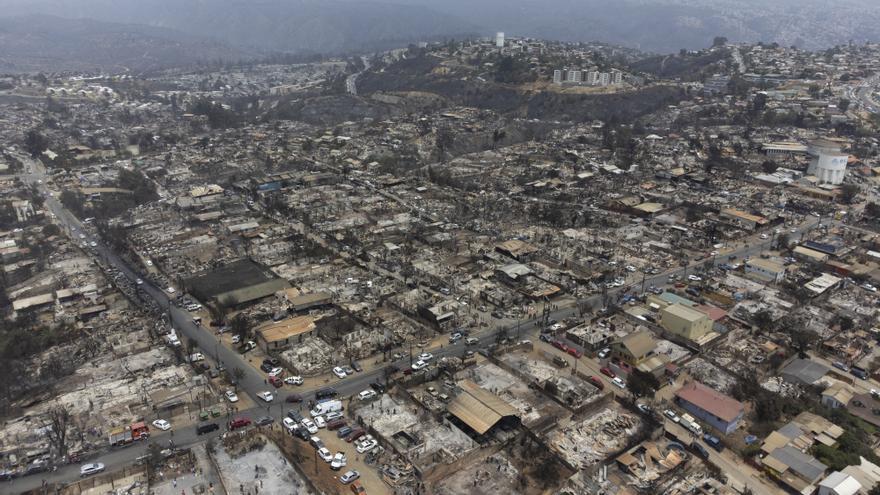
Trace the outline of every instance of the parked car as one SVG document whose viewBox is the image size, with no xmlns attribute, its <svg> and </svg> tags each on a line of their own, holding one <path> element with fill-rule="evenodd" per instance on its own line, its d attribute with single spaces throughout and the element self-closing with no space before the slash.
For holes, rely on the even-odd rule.
<svg viewBox="0 0 880 495">
<path fill-rule="evenodd" d="M 375 391 L 371 389 L 366 389 L 368 390 L 361 391 L 358 395 L 358 399 L 362 401 L 366 401 L 376 397 L 377 395 L 376 391 Z"/>
<path fill-rule="evenodd" d="M 273 394 L 269 391 L 261 391 L 263 392 L 258 392 L 256 395 L 261 399 L 266 402 L 272 402 L 274 398 Z"/>
<path fill-rule="evenodd" d="M 329 430 L 337 430 L 343 427 L 347 424 L 346 420 L 342 418 L 336 418 L 338 419 L 331 420 L 326 423 L 326 428 Z"/>
<path fill-rule="evenodd" d="M 337 366 L 332 369 L 333 374 L 339 378 L 342 379 L 347 377 L 347 375 L 342 367 Z"/>
<path fill-rule="evenodd" d="M 345 437 L 346 442 L 351 443 L 367 433 L 361 428 L 356 428 Z"/>
<path fill-rule="evenodd" d="M 329 463 L 333 460 L 333 455 L 326 447 L 322 447 L 317 450 L 317 455 L 323 460 L 328 463 Z"/>
<path fill-rule="evenodd" d="M 604 390 L 604 384 L 600 378 L 596 376 L 590 376 L 589 381 L 589 382 L 595 386 L 600 390 Z"/>
<path fill-rule="evenodd" d="M 215 431 L 219 429 L 219 425 L 215 423 L 199 423 L 196 428 L 197 435 L 201 435 Z"/>
<path fill-rule="evenodd" d="M 611 350 L 610 348 L 604 348 L 598 352 L 598 357 L 603 359 L 607 357 L 610 354 Z"/>
<path fill-rule="evenodd" d="M 304 382 L 304 379 L 300 376 L 291 376 L 284 378 L 284 380 L 283 380 L 285 384 L 301 386 Z"/>
<path fill-rule="evenodd" d="M 316 424 L 311 420 L 307 418 L 304 418 L 301 422 L 302 426 L 311 434 L 315 434 L 318 433 L 318 428 Z"/>
<path fill-rule="evenodd" d="M 417 361 L 411 365 L 411 369 L 415 371 L 421 370 L 422 369 L 428 366 L 428 365 L 425 361 L 419 360 Z"/>
<path fill-rule="evenodd" d="M 344 426 L 340 428 L 339 428 L 337 432 L 337 437 L 339 438 L 343 438 L 345 437 L 353 431 L 353 428 L 348 426 Z"/>
<path fill-rule="evenodd" d="M 276 376 L 270 376 L 268 379 L 269 384 L 270 384 L 275 387 L 278 388 L 282 387 L 284 383 L 282 379 Z"/>
<path fill-rule="evenodd" d="M 284 417 L 286 418 L 283 418 L 282 423 L 283 427 L 292 433 L 295 430 L 299 428 L 299 425 L 292 419 L 288 417 Z"/>
<path fill-rule="evenodd" d="M 303 399 L 301 395 L 295 393 L 291 394 L 290 394 L 286 397 L 285 402 L 290 403 L 298 403 L 303 401 Z"/>
<path fill-rule="evenodd" d="M 95 474 L 99 473 L 105 470 L 105 465 L 102 463 L 92 463 L 81 466 L 80 471 L 80 477 L 86 477 Z"/>
<path fill-rule="evenodd" d="M 319 429 L 327 427 L 326 426 L 326 422 L 323 416 L 317 416 L 313 418 L 313 420 L 315 424 Z"/>
<path fill-rule="evenodd" d="M 572 347 L 567 350 L 568 354 L 569 354 L 576 358 L 580 358 L 583 356 L 583 352 L 577 349 Z"/>
<path fill-rule="evenodd" d="M 602 367 L 600 370 L 601 373 L 609 377 L 610 378 L 614 378 L 617 376 L 616 375 L 610 368 L 606 367 Z"/>
<path fill-rule="evenodd" d="M 463 335 L 459 332 L 454 332 L 456 333 L 451 334 L 449 338 L 449 342 L 450 344 L 455 343 L 462 339 Z"/>
<path fill-rule="evenodd" d="M 171 424 L 167 420 L 161 419 L 157 419 L 152 422 L 153 426 L 160 430 L 165 431 L 169 430 L 171 428 Z"/>
<path fill-rule="evenodd" d="M 616 386 L 622 389 L 626 389 L 626 383 L 619 377 L 615 377 L 612 379 L 612 383 Z"/>
<path fill-rule="evenodd" d="M 477 338 L 473 337 L 468 337 L 465 341 L 466 345 L 472 346 L 470 345 L 475 345 L 479 344 L 479 340 Z"/>
<path fill-rule="evenodd" d="M 243 417 L 235 418 L 230 422 L 230 430 L 233 430 L 249 426 L 251 423 L 251 419 Z"/>
<path fill-rule="evenodd" d="M 234 403 L 238 401 L 239 400 L 237 395 L 234 391 L 230 390 L 228 390 L 224 393 L 226 397 L 229 402 Z"/>
<path fill-rule="evenodd" d="M 839 361 L 832 362 L 832 366 L 845 372 L 849 372 L 849 367 L 845 364 L 844 363 Z"/>
<path fill-rule="evenodd" d="M 385 392 L 385 388 L 381 383 L 377 382 L 372 382 L 368 385 L 374 390 L 378 393 L 381 394 Z"/>
<path fill-rule="evenodd" d="M 337 395 L 338 393 L 333 387 L 327 387 L 317 390 L 315 394 L 316 400 L 320 400 L 326 398 L 332 397 Z"/>
<path fill-rule="evenodd" d="M 340 478 L 340 482 L 344 484 L 348 484 L 360 478 L 360 473 L 356 470 L 349 470 L 343 474 Z"/>
<path fill-rule="evenodd" d="M 255 422 L 256 425 L 261 426 L 265 426 L 273 423 L 275 419 L 270 416 L 260 416 Z"/>
<path fill-rule="evenodd" d="M 421 353 L 418 357 L 419 360 L 427 362 L 433 359 L 433 355 L 431 353 L 425 352 Z"/>
<path fill-rule="evenodd" d="M 267 374 L 271 377 L 279 377 L 284 374 L 284 369 L 280 367 L 273 367 Z"/>
<path fill-rule="evenodd" d="M 347 462 L 346 456 L 344 452 L 338 451 L 333 457 L 330 463 L 331 465 L 331 469 L 338 470 L 346 466 Z"/>
<path fill-rule="evenodd" d="M 668 418 L 675 423 L 679 423 L 680 421 L 680 417 L 672 410 L 668 409 L 664 411 L 664 415 Z"/>
<path fill-rule="evenodd" d="M 343 418 L 343 413 L 340 411 L 330 411 L 332 412 L 327 412 L 324 416 L 325 420 L 328 421 Z"/>
<path fill-rule="evenodd" d="M 351 365 L 355 372 L 361 372 L 363 371 L 363 367 L 360 365 L 358 361 L 353 361 Z"/>
</svg>

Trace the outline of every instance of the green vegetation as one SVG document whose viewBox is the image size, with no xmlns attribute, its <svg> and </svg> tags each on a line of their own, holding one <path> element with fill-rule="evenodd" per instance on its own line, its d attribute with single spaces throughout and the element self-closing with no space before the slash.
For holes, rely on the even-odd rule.
<svg viewBox="0 0 880 495">
<path fill-rule="evenodd" d="M 241 122 L 240 117 L 233 111 L 225 108 L 222 104 L 204 99 L 200 99 L 193 104 L 190 110 L 194 115 L 203 115 L 207 117 L 209 125 L 215 129 L 221 129 L 233 127 L 237 127 Z"/>
<path fill-rule="evenodd" d="M 496 82 L 516 84 L 533 81 L 538 77 L 530 71 L 527 61 L 521 57 L 503 56 L 495 65 L 495 72 L 494 76 Z"/>
<path fill-rule="evenodd" d="M 640 371 L 641 370 L 635 369 L 627 376 L 627 388 L 634 397 L 653 397 L 656 390 L 660 389 L 660 382 L 652 373 Z"/>
<path fill-rule="evenodd" d="M 865 438 L 871 438 L 876 431 L 874 427 L 842 408 L 829 410 L 825 409 L 818 412 L 837 425 L 844 429 L 844 433 L 840 436 L 836 447 L 829 447 L 819 444 L 813 445 L 812 452 L 816 458 L 834 470 L 841 470 L 849 465 L 859 465 L 861 456 L 874 463 L 879 463 L 880 459 L 870 447 L 869 443 L 864 441 Z"/>
<path fill-rule="evenodd" d="M 92 217 L 99 219 L 113 218 L 138 205 L 153 201 L 159 198 L 154 183 L 138 171 L 133 171 L 121 169 L 117 181 L 113 186 L 131 191 L 131 194 L 125 193 L 103 193 L 99 200 L 87 201 L 86 197 L 80 193 L 70 190 L 63 190 L 59 198 L 61 203 L 79 218 Z"/>
</svg>

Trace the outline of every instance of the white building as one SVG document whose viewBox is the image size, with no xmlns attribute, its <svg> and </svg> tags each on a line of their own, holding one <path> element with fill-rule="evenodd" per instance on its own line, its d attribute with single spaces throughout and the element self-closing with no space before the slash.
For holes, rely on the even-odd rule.
<svg viewBox="0 0 880 495">
<path fill-rule="evenodd" d="M 496 35 L 495 40 L 495 44 L 497 48 L 503 48 L 505 43 L 505 36 L 504 32 L 497 32 Z"/>
<path fill-rule="evenodd" d="M 579 70 L 568 70 L 566 76 L 566 82 L 571 83 L 580 83 L 582 80 L 582 72 Z"/>
<path fill-rule="evenodd" d="M 613 70 L 611 74 L 611 83 L 615 85 L 619 85 L 623 83 L 622 79 L 623 75 L 621 71 L 615 70 Z"/>
<path fill-rule="evenodd" d="M 842 152 L 840 142 L 828 139 L 820 139 L 810 143 L 808 152 L 812 159 L 808 168 L 807 173 L 818 178 L 820 183 L 827 184 L 837 185 L 842 183 L 845 175 L 848 158 L 848 154 Z"/>
<path fill-rule="evenodd" d="M 561 84 L 563 81 L 563 71 L 558 69 L 554 70 L 553 77 L 553 83 L 556 84 Z"/>
<path fill-rule="evenodd" d="M 855 495 L 859 493 L 862 488 L 861 484 L 853 477 L 838 471 L 833 472 L 819 484 L 818 495 Z"/>
<path fill-rule="evenodd" d="M 606 86 L 610 84 L 611 80 L 611 76 L 608 72 L 603 72 L 599 74 L 599 85 L 602 86 Z"/>
<path fill-rule="evenodd" d="M 590 85 L 597 85 L 599 80 L 599 72 L 597 71 L 588 71 L 586 74 L 586 78 L 585 82 Z"/>
</svg>

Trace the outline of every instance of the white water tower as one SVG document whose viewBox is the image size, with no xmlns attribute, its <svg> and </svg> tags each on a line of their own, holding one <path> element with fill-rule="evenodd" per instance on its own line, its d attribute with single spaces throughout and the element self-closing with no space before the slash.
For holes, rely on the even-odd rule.
<svg viewBox="0 0 880 495">
<path fill-rule="evenodd" d="M 497 48 L 504 48 L 505 38 L 504 32 L 497 32 L 496 34 L 495 43 Z"/>
<path fill-rule="evenodd" d="M 826 139 L 818 139 L 809 143 L 808 152 L 812 158 L 807 171 L 807 174 L 816 176 L 821 184 L 826 184 L 837 185 L 842 183 L 845 175 L 849 155 L 841 151 L 842 143 L 836 140 Z"/>
</svg>

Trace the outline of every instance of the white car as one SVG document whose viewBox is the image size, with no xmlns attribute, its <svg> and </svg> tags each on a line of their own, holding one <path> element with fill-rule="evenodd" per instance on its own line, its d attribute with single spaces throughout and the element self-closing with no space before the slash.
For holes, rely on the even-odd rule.
<svg viewBox="0 0 880 495">
<path fill-rule="evenodd" d="M 288 417 L 284 417 L 282 422 L 283 426 L 290 432 L 292 432 L 299 428 L 298 427 L 297 423 L 292 419 Z"/>
<path fill-rule="evenodd" d="M 201 353 L 195 353 L 190 356 L 190 362 L 193 363 L 202 361 L 205 359 L 203 354 Z"/>
<path fill-rule="evenodd" d="M 418 356 L 419 360 L 427 362 L 433 359 L 433 355 L 430 353 L 424 352 L 426 353 L 422 353 Z"/>
<path fill-rule="evenodd" d="M 290 385 L 303 385 L 304 381 L 302 377 L 300 376 L 290 376 L 284 379 L 284 383 Z"/>
<path fill-rule="evenodd" d="M 604 358 L 608 356 L 610 354 L 611 350 L 610 348 L 604 348 L 598 352 L 598 357 L 600 358 Z"/>
<path fill-rule="evenodd" d="M 864 289 L 871 292 L 877 292 L 878 290 L 877 288 L 870 284 L 866 283 L 861 287 Z"/>
<path fill-rule="evenodd" d="M 347 374 L 345 372 L 343 368 L 337 366 L 332 369 L 333 374 L 337 376 L 337 377 L 341 379 L 346 378 Z"/>
<path fill-rule="evenodd" d="M 239 344 L 241 341 L 241 336 L 239 335 L 234 335 L 232 338 L 231 343 L 234 344 Z"/>
<path fill-rule="evenodd" d="M 761 234 L 760 237 L 762 239 L 768 239 L 769 236 L 766 234 Z"/>
<path fill-rule="evenodd" d="M 266 402 L 272 402 L 274 398 L 273 394 L 269 391 L 263 391 L 256 394 L 261 399 Z"/>
<path fill-rule="evenodd" d="M 664 411 L 664 415 L 669 418 L 669 419 L 675 423 L 679 423 L 680 421 L 680 417 L 673 411 L 668 409 Z"/>
<path fill-rule="evenodd" d="M 619 377 L 615 377 L 612 379 L 612 383 L 616 386 L 622 389 L 626 389 L 626 383 Z"/>
<path fill-rule="evenodd" d="M 137 280 L 136 278 L 136 284 L 139 285 L 143 285 L 143 283 L 144 283 L 142 279 L 138 278 Z"/>
<path fill-rule="evenodd" d="M 357 452 L 362 454 L 371 451 L 379 445 L 375 439 L 371 439 L 366 441 L 359 443 L 356 448 Z"/>
<path fill-rule="evenodd" d="M 157 419 L 152 422 L 152 425 L 157 428 L 163 431 L 167 431 L 171 428 L 171 424 L 167 421 L 163 419 Z"/>
<path fill-rule="evenodd" d="M 328 413 L 323 416 L 326 422 L 327 421 L 328 422 L 334 420 L 334 419 L 338 419 L 343 417 L 343 413 L 338 411 L 334 411 Z"/>
<path fill-rule="evenodd" d="M 340 477 L 340 482 L 344 484 L 348 484 L 360 478 L 360 473 L 356 470 L 349 470 Z"/>
<path fill-rule="evenodd" d="M 421 370 L 422 369 L 428 366 L 428 365 L 425 361 L 419 360 L 417 361 L 411 365 L 411 368 L 415 371 Z"/>
<path fill-rule="evenodd" d="M 333 457 L 332 453 L 325 447 L 321 447 L 317 452 L 318 456 L 323 460 L 328 463 L 332 461 Z"/>
<path fill-rule="evenodd" d="M 311 434 L 315 434 L 318 433 L 318 428 L 316 424 L 311 420 L 307 418 L 304 418 L 301 422 L 302 426 Z"/>
<path fill-rule="evenodd" d="M 228 402 L 234 403 L 238 401 L 239 399 L 237 395 L 234 391 L 228 389 L 225 393 L 226 398 L 230 401 Z"/>
<path fill-rule="evenodd" d="M 326 427 L 326 423 L 325 419 L 321 416 L 316 416 L 312 418 L 315 424 L 319 429 L 324 428 Z"/>
<path fill-rule="evenodd" d="M 331 469 L 338 470 L 346 466 L 347 460 L 346 456 L 343 452 L 339 451 L 333 457 L 331 461 Z"/>
<path fill-rule="evenodd" d="M 365 401 L 373 398 L 377 396 L 377 394 L 374 390 L 370 389 L 366 389 L 358 394 L 358 399 L 362 401 Z"/>
<path fill-rule="evenodd" d="M 81 466 L 80 472 L 80 476 L 84 477 L 99 473 L 105 470 L 105 466 L 103 463 L 92 463 Z"/>
<path fill-rule="evenodd" d="M 702 280 L 701 277 L 694 275 L 689 275 L 688 278 L 688 280 L 693 281 L 700 281 Z"/>
<path fill-rule="evenodd" d="M 626 271 L 630 272 L 634 272 L 636 271 L 636 267 L 632 266 L 633 265 L 629 265 L 625 267 Z"/>
<path fill-rule="evenodd" d="M 284 372 L 284 369 L 280 367 L 277 367 L 273 368 L 269 371 L 268 376 L 273 377 L 274 377 L 278 376 Z"/>
</svg>

